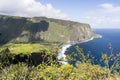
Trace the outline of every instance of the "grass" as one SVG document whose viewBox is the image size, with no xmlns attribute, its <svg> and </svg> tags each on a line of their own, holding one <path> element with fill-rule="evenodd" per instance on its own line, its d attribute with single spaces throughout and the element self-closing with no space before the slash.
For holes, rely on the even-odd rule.
<svg viewBox="0 0 120 80">
<path fill-rule="evenodd" d="M 10 43 L 6 44 L 2 46 L 0 46 L 0 51 L 1 51 L 6 48 L 9 48 L 10 52 L 14 54 L 20 54 L 21 53 L 26 54 L 30 54 L 34 52 L 41 52 L 42 50 L 51 49 L 49 48 L 57 46 L 57 44 L 54 44 L 52 45 L 48 43 L 24 43 L 26 44 L 21 43 L 17 44 L 13 43 Z"/>
<path fill-rule="evenodd" d="M 49 26 L 48 30 L 40 34 L 43 35 L 44 40 L 51 42 L 65 42 L 69 41 L 70 37 L 70 32 L 69 28 L 65 27 L 67 26 L 60 25 L 54 22 L 49 22 Z"/>
</svg>

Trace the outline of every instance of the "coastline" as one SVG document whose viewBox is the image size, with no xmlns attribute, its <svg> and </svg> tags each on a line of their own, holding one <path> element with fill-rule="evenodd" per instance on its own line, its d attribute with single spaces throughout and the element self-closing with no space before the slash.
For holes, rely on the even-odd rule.
<svg viewBox="0 0 120 80">
<path fill-rule="evenodd" d="M 57 55 L 58 62 L 62 63 L 63 65 L 68 64 L 65 53 L 69 47 L 74 46 L 72 45 L 83 43 L 88 42 L 96 38 L 102 38 L 102 36 L 100 35 L 96 36 L 98 37 L 94 36 L 89 39 L 75 42 L 71 42 L 64 44 L 62 44 L 58 52 L 58 57 Z"/>
</svg>

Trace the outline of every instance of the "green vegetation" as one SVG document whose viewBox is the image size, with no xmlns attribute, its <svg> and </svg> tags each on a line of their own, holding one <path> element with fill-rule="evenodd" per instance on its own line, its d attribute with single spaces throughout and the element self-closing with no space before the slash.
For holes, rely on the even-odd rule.
<svg viewBox="0 0 120 80">
<path fill-rule="evenodd" d="M 47 31 L 41 33 L 43 34 L 45 40 L 51 42 L 64 42 L 69 41 L 70 36 L 70 32 L 72 31 L 68 30 L 70 29 L 65 26 L 61 25 L 60 25 L 54 22 L 49 22 L 49 27 Z M 67 36 L 67 37 L 66 38 L 66 36 Z"/>
<path fill-rule="evenodd" d="M 1 51 L 0 60 L 0 65 L 1 63 L 0 70 L 0 76 L 1 80 L 35 80 L 119 80 L 120 77 L 118 72 L 115 72 L 115 70 L 117 69 L 113 68 L 114 72 L 110 73 L 110 69 L 107 67 L 101 67 L 100 65 L 96 65 L 92 63 L 92 59 L 88 59 L 88 57 L 86 57 L 82 51 L 82 49 L 78 47 L 76 47 L 78 52 L 77 56 L 81 56 L 81 61 L 78 61 L 75 65 L 77 66 L 75 67 L 69 64 L 65 65 L 63 65 L 59 64 L 55 58 L 53 58 L 53 56 L 57 56 L 56 53 L 58 49 L 59 48 L 51 48 L 53 49 L 48 48 L 44 49 L 42 47 L 44 46 L 40 47 L 38 47 L 43 49 L 42 51 L 39 51 L 40 55 L 42 55 L 42 59 L 41 57 L 42 62 L 38 65 L 28 65 L 31 63 L 24 62 L 20 62 L 13 64 L 15 63 L 11 62 L 15 60 L 15 53 L 14 57 L 9 49 L 4 49 L 6 50 Z M 108 60 L 108 58 L 110 57 L 102 55 L 105 57 L 100 58 L 104 61 Z M 31 44 L 26 44 L 21 47 L 31 46 Z M 20 44 L 15 44 L 13 47 L 20 46 Z M 22 53 L 21 58 L 23 58 L 25 54 L 23 54 Z M 40 60 L 36 57 L 35 58 L 36 60 Z M 32 46 L 36 45 L 37 44 L 32 44 Z M 74 60 L 69 57 L 68 59 Z M 31 56 L 33 55 L 31 52 Z M 8 46 L 10 47 L 12 46 Z M 46 60 L 47 58 L 47 62 Z M 115 55 L 114 56 L 115 58 Z"/>
<path fill-rule="evenodd" d="M 107 68 L 109 72 L 109 77 L 111 73 L 116 73 L 117 69 L 120 75 L 120 53 L 116 54 L 113 54 L 113 50 L 111 42 L 109 45 L 110 55 L 109 55 L 105 53 L 102 55 L 102 57 L 101 61 L 103 61 L 103 63 L 104 63 L 106 68 Z M 112 65 L 111 65 L 108 63 L 112 62 Z"/>
<path fill-rule="evenodd" d="M 15 43 L 32 43 L 46 41 L 46 42 L 50 42 L 55 43 L 53 42 L 61 43 L 65 43 L 69 41 L 80 41 L 90 39 L 91 37 L 95 37 L 98 36 L 94 34 L 91 29 L 89 24 L 75 22 L 71 21 L 55 19 L 47 18 L 43 17 L 27 18 L 23 17 L 9 16 L 0 16 L 0 33 L 2 34 L 0 38 L 0 43 L 6 43 L 10 42 Z"/>
<path fill-rule="evenodd" d="M 12 52 L 10 53 L 17 54 L 24 53 L 25 54 L 29 54 L 35 52 L 39 52 L 43 50 L 44 50 L 55 47 L 56 45 L 56 49 L 58 45 L 56 43 L 52 43 L 52 45 L 49 43 L 45 43 L 41 42 L 43 43 L 33 43 L 29 44 L 31 43 L 27 44 L 29 43 L 23 43 L 25 44 L 21 43 L 17 44 L 11 43 L 6 44 L 0 47 L 0 51 L 1 51 L 6 48 L 10 48 L 8 49 Z"/>
<path fill-rule="evenodd" d="M 120 54 L 114 55 L 112 53 L 112 48 L 111 44 L 110 47 L 111 55 L 103 54 L 101 58 L 101 60 L 104 64 L 104 66 L 100 66 L 100 64 L 97 64 L 97 65 L 93 63 L 93 59 L 91 55 L 85 55 L 82 50 L 81 48 L 77 47 L 76 46 L 77 52 L 67 56 L 68 61 L 76 61 L 74 60 L 75 58 L 73 57 L 78 57 L 80 61 L 77 61 L 74 65 L 76 66 L 70 65 L 72 64 L 62 65 L 60 62 L 59 64 L 57 58 L 57 53 L 59 48 L 59 44 L 61 43 L 65 43 L 69 41 L 81 41 L 89 39 L 92 37 L 99 36 L 92 32 L 90 27 L 89 24 L 80 23 L 76 22 L 61 20 L 42 17 L 28 18 L 14 16 L 0 16 L 0 80 L 119 80 L 120 78 Z M 108 65 L 110 61 L 114 61 L 113 62 L 112 66 Z"/>
</svg>

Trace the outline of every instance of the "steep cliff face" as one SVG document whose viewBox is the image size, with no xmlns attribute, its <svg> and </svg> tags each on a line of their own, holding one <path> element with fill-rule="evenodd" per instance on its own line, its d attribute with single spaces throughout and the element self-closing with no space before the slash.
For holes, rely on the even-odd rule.
<svg viewBox="0 0 120 80">
<path fill-rule="evenodd" d="M 10 16 L 0 16 L 0 32 L 2 35 L 0 37 L 0 43 L 13 42 L 37 42 L 41 41 L 56 42 L 61 42 L 65 43 L 68 42 L 81 41 L 89 39 L 96 36 L 92 31 L 89 24 L 80 23 L 76 22 L 63 20 L 47 18 L 43 17 L 26 18 L 22 17 Z"/>
</svg>

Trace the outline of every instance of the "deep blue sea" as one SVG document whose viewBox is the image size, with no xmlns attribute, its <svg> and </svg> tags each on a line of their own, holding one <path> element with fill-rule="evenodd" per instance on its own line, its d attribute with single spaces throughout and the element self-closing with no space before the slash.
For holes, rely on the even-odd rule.
<svg viewBox="0 0 120 80">
<path fill-rule="evenodd" d="M 105 53 L 110 54 L 109 45 L 109 43 L 111 43 L 113 48 L 113 54 L 116 54 L 120 52 L 120 29 L 94 29 L 96 30 L 92 30 L 96 33 L 102 35 L 102 38 L 98 38 L 90 41 L 88 42 L 77 44 L 74 46 L 71 46 L 71 47 L 67 49 L 66 54 L 69 54 L 70 56 L 71 53 L 76 51 L 75 47 L 77 45 L 81 47 L 82 48 L 83 48 L 84 53 L 88 53 L 88 52 L 93 56 L 97 58 L 100 58 L 102 53 Z"/>
</svg>

